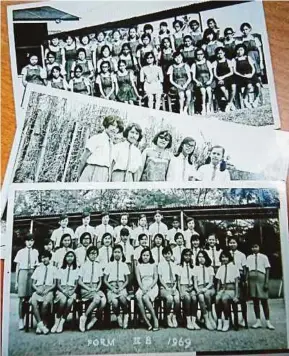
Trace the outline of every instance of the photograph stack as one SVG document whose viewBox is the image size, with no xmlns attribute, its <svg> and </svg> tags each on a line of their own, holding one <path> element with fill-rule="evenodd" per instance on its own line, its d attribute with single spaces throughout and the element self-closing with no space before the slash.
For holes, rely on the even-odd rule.
<svg viewBox="0 0 289 356">
<path fill-rule="evenodd" d="M 51 1 L 8 6 L 9 42 L 17 128 L 2 190 L 1 227 L 6 249 L 3 302 L 4 306 L 2 335 L 4 355 L 155 355 L 244 354 L 248 352 L 279 352 L 289 348 L 289 249 L 286 187 L 289 153 L 289 135 L 281 131 L 263 4 L 259 1 L 174 1 L 170 2 L 88 1 Z"/>
</svg>

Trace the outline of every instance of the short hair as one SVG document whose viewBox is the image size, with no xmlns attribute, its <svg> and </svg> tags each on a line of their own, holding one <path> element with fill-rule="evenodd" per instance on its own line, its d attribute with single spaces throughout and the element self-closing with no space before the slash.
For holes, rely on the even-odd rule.
<svg viewBox="0 0 289 356">
<path fill-rule="evenodd" d="M 129 235 L 129 230 L 126 228 L 122 228 L 120 231 L 120 236 L 129 236 L 130 234 Z"/>
<path fill-rule="evenodd" d="M 162 251 L 162 255 L 164 255 L 168 253 L 174 254 L 173 253 L 172 248 L 169 246 L 165 246 Z"/>
<path fill-rule="evenodd" d="M 112 237 L 113 238 L 111 233 L 107 232 L 103 234 L 101 240 L 101 245 L 102 245 L 105 243 L 103 242 L 105 237 L 110 236 L 111 237 L 111 241 L 112 241 Z"/>
<path fill-rule="evenodd" d="M 83 48 L 79 48 L 77 51 L 77 58 L 79 54 L 79 53 L 83 52 L 85 55 L 86 57 L 86 50 Z"/>
<path fill-rule="evenodd" d="M 103 125 L 105 129 L 112 125 L 116 123 L 119 130 L 119 132 L 123 132 L 124 126 L 123 127 L 123 122 L 119 116 L 113 115 L 109 115 L 105 117 L 103 121 Z M 107 212 L 105 212 L 105 215 L 109 215 L 109 213 Z M 102 213 L 102 217 L 104 216 Z"/>
<path fill-rule="evenodd" d="M 50 57 L 48 56 L 54 56 L 52 57 L 56 58 L 56 56 L 55 52 L 51 51 L 48 51 L 46 58 Z"/>
<path fill-rule="evenodd" d="M 104 64 L 105 66 L 106 64 L 111 72 L 111 63 L 109 61 L 105 60 L 103 60 L 100 64 L 100 68 L 102 71 Z"/>
<path fill-rule="evenodd" d="M 203 38 L 205 41 L 207 37 L 207 36 L 212 34 L 213 36 L 213 40 L 216 40 L 217 39 L 217 35 L 213 29 L 209 28 L 208 28 L 204 31 Z"/>
<path fill-rule="evenodd" d="M 184 235 L 180 232 L 177 232 L 174 236 L 174 238 L 175 242 L 177 238 L 182 237 L 184 243 L 185 241 Z"/>
<path fill-rule="evenodd" d="M 74 73 L 76 73 L 77 70 L 81 72 L 82 74 L 83 70 L 82 66 L 78 64 L 79 65 L 76 65 L 74 69 Z"/>
<path fill-rule="evenodd" d="M 244 27 L 249 27 L 247 28 L 252 29 L 252 27 L 249 23 L 245 22 L 243 23 L 242 23 L 240 27 L 240 31 L 243 31 Z"/>
<path fill-rule="evenodd" d="M 148 247 L 146 247 L 141 251 L 140 256 L 138 260 L 138 261 L 141 265 L 143 263 L 142 258 L 142 257 L 145 252 L 149 252 L 150 256 L 149 263 L 152 264 L 156 261 L 154 260 L 151 249 Z"/>
<path fill-rule="evenodd" d="M 91 215 L 89 211 L 84 211 L 82 214 L 82 218 L 90 217 L 90 215 Z"/>
<path fill-rule="evenodd" d="M 177 216 L 173 216 L 172 221 L 173 223 L 175 221 L 180 222 L 178 217 Z"/>
<path fill-rule="evenodd" d="M 140 214 L 138 220 L 141 220 L 142 218 L 146 218 L 146 215 L 145 214 L 141 214 L 141 216 Z"/>
<path fill-rule="evenodd" d="M 157 142 L 160 136 L 163 135 L 169 138 L 168 145 L 167 143 L 166 149 L 168 149 L 172 147 L 172 137 L 171 133 L 167 130 L 163 130 L 161 131 L 154 136 L 156 137 L 154 137 L 152 142 L 156 145 L 157 145 Z"/>
<path fill-rule="evenodd" d="M 43 246 L 46 246 L 50 243 L 52 243 L 54 247 L 54 241 L 53 241 L 49 238 L 45 238 L 43 244 Z"/>
<path fill-rule="evenodd" d="M 89 232 L 85 232 L 81 234 L 80 239 L 79 239 L 81 244 L 82 244 L 84 239 L 88 237 L 87 236 L 89 237 L 90 241 L 91 244 L 92 242 L 92 237 L 90 233 Z"/>
<path fill-rule="evenodd" d="M 160 28 L 161 26 L 165 26 L 168 27 L 168 23 L 164 21 L 163 20 L 160 24 Z"/>
<path fill-rule="evenodd" d="M 74 260 L 72 264 L 73 268 L 73 270 L 77 269 L 77 261 L 75 252 L 73 250 L 69 250 L 69 252 L 68 250 L 64 256 L 62 264 L 61 269 L 65 269 L 67 266 L 68 265 L 66 260 L 66 256 L 69 254 L 73 254 L 74 258 Z"/>
<path fill-rule="evenodd" d="M 196 142 L 193 138 L 189 137 L 185 137 L 180 144 L 180 145 L 178 149 L 176 155 L 175 153 L 175 157 L 177 157 L 181 154 L 183 150 L 183 146 L 188 143 L 193 142 L 195 146 L 194 147 L 193 151 L 188 155 L 188 163 L 191 165 L 193 165 L 193 156 L 196 146 Z"/>
<path fill-rule="evenodd" d="M 207 20 L 207 24 L 208 26 L 210 22 L 212 22 L 216 25 L 217 25 L 216 20 L 214 18 L 210 18 Z"/>
<path fill-rule="evenodd" d="M 151 42 L 151 35 L 148 33 L 144 33 L 143 35 L 142 33 L 141 39 L 143 42 L 143 39 L 147 37 L 147 39 L 148 37 Z"/>
<path fill-rule="evenodd" d="M 62 214 L 61 216 L 60 214 L 59 221 L 59 222 L 68 218 L 68 215 L 66 214 Z"/>
<path fill-rule="evenodd" d="M 194 234 L 191 236 L 191 240 L 190 241 L 192 245 L 192 241 L 194 241 L 199 240 L 201 243 L 201 238 L 199 234 Z"/>
<path fill-rule="evenodd" d="M 187 224 L 192 221 L 195 222 L 195 218 L 191 217 L 188 217 L 186 220 L 186 222 Z"/>
<path fill-rule="evenodd" d="M 219 53 L 221 51 L 223 51 L 225 54 L 226 56 L 226 49 L 224 47 L 220 46 L 218 46 L 215 50 L 215 52 L 214 50 L 215 55 Z"/>
<path fill-rule="evenodd" d="M 181 253 L 181 258 L 180 265 L 183 266 L 184 266 L 184 255 L 188 253 L 192 254 L 192 253 L 191 249 L 187 248 L 185 248 Z M 190 263 L 189 263 L 191 268 L 193 268 L 193 264 L 191 260 L 190 259 Z"/>
<path fill-rule="evenodd" d="M 181 28 L 182 26 L 183 28 L 183 22 L 181 20 L 175 19 L 177 20 L 174 20 L 172 24 L 173 28 L 174 28 L 176 24 L 179 24 Z"/>
<path fill-rule="evenodd" d="M 222 251 L 220 254 L 219 259 L 220 263 L 223 257 L 227 257 L 229 260 L 229 262 L 233 262 L 233 257 L 229 250 L 229 249 L 226 248 L 223 250 Z"/>
<path fill-rule="evenodd" d="M 183 41 L 186 41 L 184 40 L 189 39 L 193 42 L 192 36 L 190 35 L 186 35 L 183 37 Z"/>
<path fill-rule="evenodd" d="M 149 56 L 153 56 L 154 60 L 154 63 L 156 63 L 156 59 L 153 52 L 151 50 L 150 52 L 146 52 L 144 55 L 144 61 L 146 62 Z"/>
<path fill-rule="evenodd" d="M 43 257 L 48 257 L 50 260 L 52 257 L 52 253 L 50 251 L 46 250 L 42 250 L 40 253 L 40 259 Z"/>
<path fill-rule="evenodd" d="M 97 256 L 99 252 L 97 247 L 95 246 L 89 246 L 86 253 L 87 258 L 91 252 L 96 251 L 97 252 Z"/>
<path fill-rule="evenodd" d="M 165 237 L 162 235 L 164 234 L 158 233 L 156 234 L 155 235 L 153 239 L 153 243 L 155 244 L 155 240 L 157 237 L 162 239 L 162 243 L 161 244 L 164 248 L 165 244 Z"/>
<path fill-rule="evenodd" d="M 222 150 L 223 158 L 225 154 L 225 150 L 224 147 L 223 147 L 219 145 L 215 145 L 211 148 L 210 153 L 215 149 L 222 149 Z M 220 164 L 220 171 L 222 172 L 226 170 L 226 163 L 223 159 Z M 210 155 L 206 158 L 205 164 L 209 164 L 211 163 L 211 159 Z"/>
<path fill-rule="evenodd" d="M 103 51 L 107 48 L 111 54 L 111 51 L 110 47 L 106 44 L 101 47 L 101 51 L 100 51 L 102 55 L 103 53 Z"/>
<path fill-rule="evenodd" d="M 51 69 L 51 74 L 56 70 L 60 72 L 61 74 L 61 70 L 60 66 L 57 65 L 55 66 Z"/>
<path fill-rule="evenodd" d="M 189 25 L 191 28 L 193 24 L 198 24 L 196 25 L 200 26 L 199 22 L 196 20 L 194 19 L 189 22 Z"/>
<path fill-rule="evenodd" d="M 106 128 L 108 127 L 116 121 L 116 119 L 117 118 L 112 116 L 109 116 L 105 117 L 105 118 L 103 122 L 103 126 Z M 103 211 L 101 214 L 102 219 L 105 216 L 109 216 L 109 212 L 107 211 Z M 114 121 L 110 121 L 114 118 L 115 118 L 115 120 Z"/>
<path fill-rule="evenodd" d="M 87 37 L 88 39 L 88 43 L 90 42 L 90 38 L 89 35 L 85 35 L 87 34 L 83 35 L 80 37 L 80 41 L 83 45 L 83 41 L 84 37 Z"/>
<path fill-rule="evenodd" d="M 160 211 L 162 210 L 156 210 L 154 214 L 154 216 L 158 214 L 163 216 L 162 212 Z"/>
<path fill-rule="evenodd" d="M 246 45 L 244 43 L 240 43 L 236 45 L 235 50 L 235 55 L 239 49 L 242 48 L 244 49 L 245 55 L 247 55 L 247 51 L 248 53 Z"/>
<path fill-rule="evenodd" d="M 236 241 L 238 245 L 238 241 L 239 242 L 237 237 L 233 235 L 231 235 L 228 239 L 228 241 L 227 239 L 228 243 L 232 240 Z"/>
<path fill-rule="evenodd" d="M 123 247 L 119 244 L 117 244 L 113 246 L 112 250 L 112 254 L 110 260 L 112 263 L 114 260 L 114 256 L 113 254 L 115 250 L 119 249 L 121 251 L 122 255 L 122 262 L 125 262 L 126 260 L 126 256 L 125 258 L 123 251 Z"/>
<path fill-rule="evenodd" d="M 114 33 L 118 32 L 121 36 L 121 33 L 119 29 L 115 29 L 112 31 L 112 35 L 114 35 Z"/>
<path fill-rule="evenodd" d="M 207 267 L 211 266 L 212 261 L 211 260 L 208 254 L 205 250 L 201 250 L 197 253 L 196 260 L 196 266 L 199 266 L 200 264 L 198 259 L 200 254 L 204 254 L 203 255 L 205 259 L 205 266 Z"/>
<path fill-rule="evenodd" d="M 142 129 L 139 124 L 135 123 L 130 123 L 126 128 L 123 133 L 123 136 L 126 138 L 128 138 L 128 135 L 130 131 L 134 128 L 135 128 L 135 130 L 139 133 L 139 137 L 137 141 L 139 142 L 141 141 L 143 136 L 142 131 Z"/>
<path fill-rule="evenodd" d="M 196 58 L 198 53 L 201 52 L 203 52 L 201 53 L 205 55 L 205 51 L 201 48 L 197 48 L 195 52 L 195 58 Z"/>
<path fill-rule="evenodd" d="M 29 241 L 33 240 L 34 241 L 35 240 L 33 234 L 29 233 L 27 233 L 24 237 L 24 241 Z"/>
<path fill-rule="evenodd" d="M 225 28 L 224 33 L 225 37 L 230 30 L 234 35 L 234 31 L 232 27 L 228 27 L 226 28 Z"/>
<path fill-rule="evenodd" d="M 183 53 L 177 50 L 177 51 L 174 52 L 173 55 L 174 60 L 176 57 L 181 55 L 184 60 L 184 56 Z"/>
<path fill-rule="evenodd" d="M 75 43 L 75 37 L 71 36 L 73 35 L 68 34 L 64 36 L 64 39 L 66 42 L 68 38 L 71 38 Z"/>
<path fill-rule="evenodd" d="M 125 60 L 121 59 L 117 61 L 119 62 L 117 64 L 119 69 L 120 64 L 125 64 L 123 65 L 127 66 L 127 62 Z M 102 63 L 104 63 L 103 61 Z"/>
<path fill-rule="evenodd" d="M 143 31 L 150 30 L 154 31 L 153 30 L 153 26 L 150 24 L 145 24 L 143 28 Z"/>
<path fill-rule="evenodd" d="M 148 240 L 148 238 L 147 234 L 143 233 L 142 233 L 138 235 L 138 239 L 139 243 L 145 236 Z"/>
<path fill-rule="evenodd" d="M 67 237 L 69 237 L 71 242 L 70 243 L 69 247 L 73 246 L 72 245 L 72 238 L 70 234 L 68 233 L 64 233 L 61 237 L 59 246 L 62 247 L 63 247 L 63 240 Z"/>
</svg>

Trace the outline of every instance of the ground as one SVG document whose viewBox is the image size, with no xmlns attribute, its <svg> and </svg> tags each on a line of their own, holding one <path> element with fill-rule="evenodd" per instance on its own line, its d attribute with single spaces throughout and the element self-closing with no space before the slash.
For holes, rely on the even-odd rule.
<svg viewBox="0 0 289 356">
<path fill-rule="evenodd" d="M 283 299 L 276 299 L 270 300 L 271 316 L 271 320 L 275 327 L 275 332 L 264 328 L 256 330 L 250 329 L 241 329 L 237 332 L 231 331 L 224 333 L 213 331 L 202 330 L 198 331 L 190 331 L 184 328 L 170 329 L 163 328 L 157 332 L 150 332 L 142 328 L 138 329 L 130 329 L 124 330 L 115 328 L 111 330 L 92 330 L 83 334 L 77 330 L 65 330 L 62 334 L 36 335 L 35 330 L 31 330 L 27 333 L 23 331 L 18 331 L 17 308 L 18 302 L 16 294 L 11 294 L 10 311 L 9 355 L 14 356 L 18 355 L 25 356 L 75 355 L 106 354 L 122 353 L 126 354 L 133 353 L 131 354 L 154 352 L 165 352 L 170 353 L 177 352 L 231 350 L 249 350 L 272 349 L 281 349 L 287 347 L 286 336 L 285 307 Z M 254 323 L 252 303 L 248 303 L 249 315 L 249 326 Z M 138 340 L 134 339 L 137 337 L 141 338 Z M 109 345 L 114 342 L 114 346 Z"/>
</svg>

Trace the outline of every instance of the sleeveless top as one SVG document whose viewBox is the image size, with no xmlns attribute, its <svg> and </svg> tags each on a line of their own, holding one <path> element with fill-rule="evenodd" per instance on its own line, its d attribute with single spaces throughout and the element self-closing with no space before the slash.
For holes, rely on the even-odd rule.
<svg viewBox="0 0 289 356">
<path fill-rule="evenodd" d="M 114 57 L 118 57 L 121 52 L 122 47 L 123 43 L 122 42 L 118 43 L 112 42 L 112 48 L 111 55 Z"/>
<path fill-rule="evenodd" d="M 169 154 L 165 154 L 166 150 L 164 154 L 166 156 L 162 157 L 152 156 L 147 155 L 146 159 L 143 173 L 141 179 L 141 181 L 166 181 L 167 172 L 170 161 L 170 157 Z M 151 150 L 154 151 L 154 149 Z M 149 149 L 148 152 L 150 151 Z"/>
<path fill-rule="evenodd" d="M 61 77 L 61 80 L 57 82 L 54 82 L 52 79 L 51 83 L 51 87 L 54 88 L 58 89 L 65 90 L 63 79 Z"/>
<path fill-rule="evenodd" d="M 126 63 L 126 69 L 129 70 L 135 70 L 135 65 L 133 61 L 132 55 L 130 54 L 126 56 L 122 54 L 119 57 L 119 59 L 124 60 Z"/>
<path fill-rule="evenodd" d="M 75 82 L 75 79 L 71 79 L 73 80 L 73 92 L 79 93 L 83 93 L 87 94 L 87 89 L 86 85 L 84 81 L 84 78 L 80 78 L 83 79 L 79 82 Z"/>
<path fill-rule="evenodd" d="M 129 43 L 131 50 L 134 56 L 135 55 L 136 55 L 137 50 L 140 44 L 138 40 L 134 40 L 136 41 L 129 41 Z"/>
<path fill-rule="evenodd" d="M 48 46 L 49 50 L 50 51 L 54 53 L 56 57 L 55 59 L 58 64 L 62 64 L 62 59 L 63 61 L 61 49 L 59 46 L 57 50 L 55 50 L 55 47 L 50 45 Z"/>
<path fill-rule="evenodd" d="M 121 75 L 117 74 L 117 80 L 119 87 L 121 87 L 125 85 L 127 85 L 131 86 L 130 73 L 128 73 L 125 75 L 119 76 Z"/>
<path fill-rule="evenodd" d="M 196 32 L 196 33 L 192 31 L 189 33 L 192 38 L 193 44 L 194 45 L 196 46 L 201 40 L 202 42 L 203 36 L 201 32 Z"/>
<path fill-rule="evenodd" d="M 138 265 L 139 271 L 142 282 L 143 281 L 145 280 L 152 281 L 154 276 L 154 270 L 155 264 L 145 263 L 147 264 L 141 263 L 139 264 Z"/>
<path fill-rule="evenodd" d="M 166 75 L 166 73 L 169 67 L 173 62 L 173 51 L 172 49 L 170 53 L 164 53 L 162 50 L 160 60 L 160 64 L 163 69 Z"/>
<path fill-rule="evenodd" d="M 230 73 L 230 68 L 229 66 L 228 61 L 226 58 L 225 62 L 218 62 L 217 60 L 216 71 L 217 76 L 222 76 L 227 74 Z"/>
<path fill-rule="evenodd" d="M 177 51 L 179 48 L 183 43 L 183 36 L 179 38 L 176 38 L 174 33 L 173 36 L 175 48 Z"/>
<path fill-rule="evenodd" d="M 204 81 L 208 81 L 210 77 L 209 69 L 207 63 L 207 61 L 204 61 L 206 62 L 200 64 L 196 62 L 196 79 L 202 82 Z"/>
<path fill-rule="evenodd" d="M 248 57 L 247 55 L 245 58 L 240 60 L 241 59 L 236 58 L 236 66 L 237 72 L 238 72 L 244 75 L 245 74 L 251 74 L 252 72 L 252 68 L 249 62 Z"/>
<path fill-rule="evenodd" d="M 186 71 L 185 64 L 184 64 L 180 67 L 175 67 L 177 66 L 173 65 L 173 81 L 178 84 L 182 85 L 186 83 L 188 79 L 188 76 Z"/>
<path fill-rule="evenodd" d="M 236 43 L 235 41 L 229 42 L 225 42 L 224 40 L 223 44 L 226 51 L 226 57 L 229 59 L 233 59 L 235 57 L 235 53 Z"/>
<path fill-rule="evenodd" d="M 195 58 L 195 49 L 187 50 L 186 52 L 185 48 L 184 50 L 185 46 L 182 51 L 182 53 L 184 58 L 184 62 L 188 64 L 190 67 L 193 63 Z"/>
<path fill-rule="evenodd" d="M 32 66 L 28 65 L 27 67 L 27 71 L 26 80 L 27 82 L 42 85 L 44 85 L 43 79 L 41 77 L 40 73 L 42 68 L 38 65 Z"/>
<path fill-rule="evenodd" d="M 76 65 L 80 65 L 83 71 L 82 74 L 85 77 L 89 77 L 90 73 L 89 65 L 88 64 L 88 60 L 82 61 L 76 60 L 75 63 Z"/>
<path fill-rule="evenodd" d="M 220 45 L 216 42 L 211 43 L 213 44 L 207 44 L 206 47 L 205 51 L 207 55 L 207 59 L 212 62 L 215 60 L 215 49 Z"/>
<path fill-rule="evenodd" d="M 76 58 L 77 51 L 76 48 L 70 49 L 68 49 L 64 48 L 65 53 L 65 57 L 66 61 L 74 61 Z"/>
</svg>

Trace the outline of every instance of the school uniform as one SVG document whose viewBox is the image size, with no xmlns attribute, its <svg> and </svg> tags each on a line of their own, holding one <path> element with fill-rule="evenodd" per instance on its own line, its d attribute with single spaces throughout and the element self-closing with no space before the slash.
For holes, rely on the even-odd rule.
<svg viewBox="0 0 289 356">
<path fill-rule="evenodd" d="M 97 226 L 96 226 L 95 230 L 95 234 L 96 240 L 97 242 L 101 243 L 103 235 L 106 233 L 110 233 L 113 238 L 114 234 L 114 229 L 111 225 L 107 224 L 101 224 Z"/>
<path fill-rule="evenodd" d="M 134 255 L 133 259 L 137 261 L 139 260 L 141 252 L 144 248 L 144 247 L 140 245 L 139 247 L 138 245 L 138 247 L 134 249 L 134 253 L 133 257 Z"/>
<path fill-rule="evenodd" d="M 48 265 L 44 265 L 42 262 L 35 270 L 32 275 L 31 278 L 35 281 L 35 285 L 43 291 L 45 291 L 50 288 L 54 284 L 57 277 L 58 276 L 56 267 L 54 267 L 50 262 Z M 51 291 L 45 295 L 43 296 L 39 295 L 36 291 L 32 294 L 30 301 L 32 304 L 38 302 L 43 302 L 52 303 L 54 295 L 53 296 L 53 291 Z"/>
<path fill-rule="evenodd" d="M 174 156 L 172 158 L 170 162 L 170 163 L 167 176 L 167 181 L 171 181 L 173 182 L 177 181 L 182 182 L 194 181 L 196 177 L 198 177 L 197 171 L 194 164 L 190 164 L 188 160 L 188 157 L 185 156 L 181 153 L 178 157 Z"/>
<path fill-rule="evenodd" d="M 112 155 L 113 143 L 105 130 L 101 133 L 93 136 L 89 138 L 85 146 L 86 149 L 90 151 L 91 154 L 88 158 L 84 169 L 79 180 L 81 182 L 109 182 L 111 163 L 112 165 Z"/>
<path fill-rule="evenodd" d="M 115 239 L 115 244 L 119 244 L 121 240 L 120 236 L 120 232 L 122 228 L 126 228 L 129 232 L 129 239 L 130 239 L 132 235 L 132 231 L 131 227 L 127 226 L 129 225 L 123 226 L 124 225 L 119 225 L 114 228 L 114 231 L 113 235 Z"/>
<path fill-rule="evenodd" d="M 25 247 L 18 251 L 14 260 L 15 263 L 19 264 L 18 285 L 18 295 L 21 299 L 21 297 L 30 297 L 32 294 L 32 282 L 31 277 L 33 273 L 35 268 L 39 262 L 38 258 L 39 254 L 36 249 L 30 248 Z"/>
<path fill-rule="evenodd" d="M 141 263 L 136 267 L 139 269 L 139 273 L 142 285 L 145 288 L 152 285 L 154 278 L 155 264 L 145 263 L 147 264 Z M 156 283 L 155 286 L 146 293 L 149 297 L 151 301 L 152 303 L 158 295 L 158 287 Z M 144 296 L 143 295 L 143 291 L 139 288 L 136 293 L 136 297 Z"/>
<path fill-rule="evenodd" d="M 188 229 L 184 231 L 184 235 L 185 243 L 186 248 L 191 248 L 191 239 L 193 235 L 196 236 L 201 236 L 194 230 L 192 230 Z"/>
<path fill-rule="evenodd" d="M 187 296 L 191 297 L 197 295 L 193 289 L 192 292 L 188 293 L 186 290 L 193 285 L 193 269 L 190 264 L 191 263 L 185 263 L 185 261 L 182 267 L 180 264 L 180 292 L 181 296 Z"/>
<path fill-rule="evenodd" d="M 266 269 L 271 267 L 267 256 L 263 254 L 259 253 L 257 254 L 252 254 L 247 257 L 246 263 L 249 273 L 248 279 L 249 285 L 249 294 L 251 298 L 268 299 L 269 295 L 268 296 L 268 291 L 264 291 L 263 287 L 264 287 L 266 273 Z"/>
<path fill-rule="evenodd" d="M 217 249 L 215 245 L 213 248 L 209 247 L 209 248 L 204 251 L 206 251 L 208 255 L 211 260 L 212 264 L 211 264 L 214 269 L 215 273 L 218 266 L 219 268 L 221 264 L 220 259 L 220 255 L 222 251 L 221 249 Z"/>
<path fill-rule="evenodd" d="M 141 234 L 144 234 L 148 236 L 148 238 L 150 234 L 148 229 L 145 227 L 138 226 L 137 228 L 136 226 L 136 228 L 132 230 L 132 233 L 131 238 L 133 238 L 135 243 L 135 246 L 139 246 L 138 236 Z"/>
<path fill-rule="evenodd" d="M 77 284 L 79 275 L 79 269 L 77 268 L 75 269 L 74 270 L 72 266 L 68 266 L 64 269 L 60 267 L 57 271 L 57 278 L 63 290 L 67 292 L 67 293 L 71 293 L 75 288 Z M 60 290 L 56 290 L 56 297 L 54 301 L 56 303 L 60 301 L 64 302 L 67 300 L 67 296 L 65 296 Z M 76 293 L 74 293 L 68 298 L 75 300 L 76 298 Z"/>
<path fill-rule="evenodd" d="M 207 267 L 203 265 L 198 265 L 200 266 L 194 266 L 193 271 L 194 282 L 195 286 L 196 286 L 201 289 L 206 287 L 210 282 L 214 276 L 214 270 L 212 266 Z M 215 292 L 215 291 L 214 287 L 210 287 L 205 294 L 207 294 L 210 296 L 214 296 Z"/>
<path fill-rule="evenodd" d="M 181 256 L 182 252 L 185 248 L 186 247 L 182 245 L 180 246 L 178 245 L 173 248 L 173 255 L 175 264 L 179 265 L 181 261 Z"/>
<path fill-rule="evenodd" d="M 182 233 L 184 236 L 184 231 L 180 228 L 171 228 L 173 229 L 169 229 L 167 233 L 166 240 L 167 240 L 169 244 L 173 244 L 175 245 L 176 243 L 174 238 L 176 233 Z"/>
<path fill-rule="evenodd" d="M 62 247 L 62 248 L 57 249 L 54 254 L 53 259 L 53 261 L 51 258 L 51 262 L 54 263 L 57 268 L 61 268 L 62 264 L 63 264 L 63 260 L 65 256 L 68 251 L 75 251 L 71 248 L 67 248 Z"/>
<path fill-rule="evenodd" d="M 228 170 L 220 171 L 220 168 L 218 164 L 218 166 L 214 166 L 211 164 L 205 164 L 198 169 L 198 175 L 199 173 L 198 179 L 202 181 L 208 181 L 223 182 L 227 182 L 231 180 L 230 174 Z"/>
<path fill-rule="evenodd" d="M 99 254 L 97 259 L 100 264 L 104 267 L 106 264 L 110 262 L 110 259 L 112 255 L 112 247 L 110 246 L 101 246 L 99 250 Z"/>
<path fill-rule="evenodd" d="M 236 265 L 235 265 L 231 262 L 226 265 L 221 265 L 218 270 L 215 277 L 221 282 L 221 290 L 218 291 L 217 296 L 218 297 L 226 297 L 232 300 L 235 296 L 235 280 L 240 277 L 239 271 Z"/>
<path fill-rule="evenodd" d="M 95 228 L 90 225 L 80 225 L 82 226 L 78 226 L 75 231 L 74 237 L 78 245 L 80 242 L 80 238 L 83 233 L 89 233 L 91 235 L 92 241 L 92 243 L 94 238 L 95 232 Z"/>
<path fill-rule="evenodd" d="M 161 246 L 159 247 L 155 246 L 155 247 L 151 249 L 152 255 L 154 260 L 157 265 L 159 265 L 159 263 L 164 262 L 166 261 L 163 255 L 162 254 L 163 247 Z"/>
<path fill-rule="evenodd" d="M 155 235 L 159 233 L 161 234 L 166 238 L 168 232 L 168 228 L 167 225 L 161 222 L 159 223 L 155 222 L 149 226 L 149 235 L 152 236 L 152 240 L 153 239 Z"/>
<path fill-rule="evenodd" d="M 233 258 L 233 263 L 237 268 L 239 272 L 240 276 L 239 285 L 239 298 L 240 300 L 246 298 L 247 294 L 247 291 L 245 286 L 243 282 L 244 282 L 244 267 L 246 267 L 246 255 L 238 250 L 235 251 L 231 250 L 230 252 Z"/>
<path fill-rule="evenodd" d="M 141 151 L 135 145 L 130 143 L 126 140 L 117 144 L 113 147 L 112 160 L 114 162 L 111 180 L 113 182 L 130 182 L 135 181 L 135 175 L 140 169 L 142 165 L 142 160 Z"/>
<path fill-rule="evenodd" d="M 128 267 L 127 264 L 121 261 L 114 261 L 112 262 L 111 262 L 105 267 L 104 274 L 108 276 L 108 283 L 112 286 L 116 287 L 117 288 L 121 288 L 125 281 L 126 277 L 130 275 L 130 272 Z M 110 290 L 108 290 L 107 295 L 108 301 L 110 302 L 115 299 L 120 297 L 121 296 L 127 297 L 127 291 L 125 287 L 121 292 L 117 294 Z"/>
<path fill-rule="evenodd" d="M 134 255 L 134 249 L 132 245 L 128 242 L 124 243 L 123 241 L 120 241 L 118 244 L 122 246 L 123 250 L 123 253 L 126 259 L 126 261 L 124 262 L 131 264 L 132 260 L 132 256 Z"/>
<path fill-rule="evenodd" d="M 80 268 L 87 259 L 87 248 L 89 247 L 85 248 L 84 246 L 81 246 L 74 250 L 76 256 L 77 264 L 78 268 L 79 266 Z"/>
<path fill-rule="evenodd" d="M 55 248 L 59 247 L 61 239 L 64 234 L 68 234 L 70 235 L 72 240 L 74 240 L 75 236 L 74 237 L 74 232 L 71 228 L 67 227 L 63 228 L 60 226 L 59 228 L 54 230 L 52 233 L 51 238 L 50 238 L 54 243 Z"/>
<path fill-rule="evenodd" d="M 41 85 L 45 85 L 44 79 L 46 79 L 46 70 L 44 69 L 39 65 L 38 64 L 34 65 L 28 64 L 22 69 L 21 74 L 23 76 L 25 76 L 25 80 L 29 83 L 31 83 Z"/>
<path fill-rule="evenodd" d="M 102 265 L 97 261 L 92 261 L 88 259 L 82 266 L 79 271 L 79 278 L 80 276 L 82 278 L 82 282 L 87 286 L 94 289 L 98 287 L 99 281 L 103 276 L 103 272 Z M 105 298 L 105 297 L 104 293 L 100 290 L 96 293 L 95 290 L 91 291 L 87 291 L 86 289 L 82 288 L 80 289 L 81 299 L 84 300 L 88 300 L 93 299 L 96 295 L 100 297 L 101 298 Z"/>
<path fill-rule="evenodd" d="M 198 253 L 203 249 L 199 248 L 195 248 L 193 247 L 191 248 L 192 252 L 192 261 L 194 266 L 196 266 L 197 258 Z"/>
<path fill-rule="evenodd" d="M 174 262 L 170 262 L 166 261 L 165 262 L 161 262 L 158 266 L 158 273 L 160 277 L 161 275 L 163 282 L 168 286 L 166 287 L 172 288 L 176 287 L 176 276 L 180 275 L 179 265 L 178 267 Z M 160 296 L 163 298 L 167 298 L 170 294 L 171 296 L 171 291 L 169 291 L 161 287 L 160 290 Z M 179 295 L 179 294 L 178 290 L 175 290 L 175 294 L 173 295 Z"/>
</svg>

